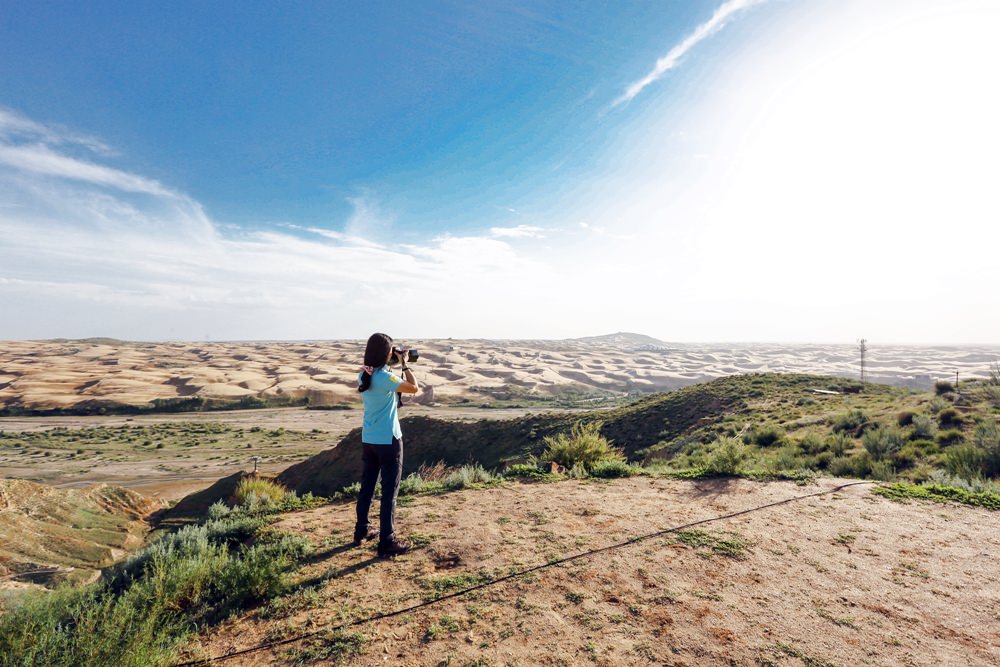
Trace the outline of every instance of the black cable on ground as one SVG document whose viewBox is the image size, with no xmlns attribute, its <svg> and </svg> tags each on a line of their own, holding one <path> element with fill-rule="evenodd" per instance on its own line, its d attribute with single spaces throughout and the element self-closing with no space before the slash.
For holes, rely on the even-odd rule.
<svg viewBox="0 0 1000 667">
<path fill-rule="evenodd" d="M 551 561 L 516 572 L 408 607 L 347 622 L 272 642 L 261 644 L 218 656 L 179 663 L 173 667 L 193 667 L 215 663 L 239 656 L 293 643 L 319 635 L 325 632 L 333 632 L 404 614 L 448 600 L 534 572 L 665 535 L 708 523 L 728 519 L 801 500 L 833 493 L 851 486 L 874 483 L 869 481 L 858 481 L 839 485 L 827 490 L 790 498 L 727 514 L 700 520 L 631 538 L 625 541 Z"/>
</svg>

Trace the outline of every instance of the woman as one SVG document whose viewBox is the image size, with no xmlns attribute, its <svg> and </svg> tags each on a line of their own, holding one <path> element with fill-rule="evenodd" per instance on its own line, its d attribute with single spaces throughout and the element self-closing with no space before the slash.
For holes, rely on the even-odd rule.
<svg viewBox="0 0 1000 667">
<path fill-rule="evenodd" d="M 398 416 L 398 393 L 414 394 L 419 390 L 417 382 L 406 364 L 407 352 L 403 350 L 401 366 L 402 378 L 389 372 L 387 365 L 393 353 L 392 338 L 385 334 L 375 333 L 368 339 L 364 357 L 364 365 L 359 372 L 358 381 L 364 404 L 362 435 L 363 451 L 362 455 L 363 469 L 361 487 L 357 504 L 357 521 L 354 536 L 354 544 L 359 547 L 366 540 L 379 536 L 378 557 L 387 557 L 405 553 L 411 546 L 397 539 L 395 533 L 395 518 L 396 502 L 402 470 L 402 436 Z M 369 524 L 368 515 L 376 484 L 381 474 L 382 484 L 380 519 L 380 529 L 377 533 Z"/>
</svg>

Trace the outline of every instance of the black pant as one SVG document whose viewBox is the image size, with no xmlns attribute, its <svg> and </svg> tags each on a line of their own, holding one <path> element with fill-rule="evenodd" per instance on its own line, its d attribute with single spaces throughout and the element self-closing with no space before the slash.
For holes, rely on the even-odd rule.
<svg viewBox="0 0 1000 667">
<path fill-rule="evenodd" d="M 382 483 L 380 517 L 380 544 L 390 544 L 395 536 L 396 501 L 401 478 L 403 450 L 402 441 L 394 437 L 391 445 L 381 445 L 363 444 L 362 460 L 363 464 L 361 487 L 357 503 L 357 522 L 354 535 L 364 535 L 369 527 L 368 515 L 376 484 L 381 476 Z"/>
</svg>

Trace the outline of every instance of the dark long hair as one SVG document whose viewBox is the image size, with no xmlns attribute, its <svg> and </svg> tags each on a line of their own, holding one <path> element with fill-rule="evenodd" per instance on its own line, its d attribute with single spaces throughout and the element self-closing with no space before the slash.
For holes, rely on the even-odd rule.
<svg viewBox="0 0 1000 667">
<path fill-rule="evenodd" d="M 385 365 L 392 346 L 393 339 L 385 333 L 374 333 L 368 338 L 364 356 L 364 365 L 373 368 L 373 371 L 378 369 Z M 366 373 L 362 372 L 361 383 L 358 389 L 359 392 L 363 392 L 370 388 L 372 376 Z"/>
</svg>

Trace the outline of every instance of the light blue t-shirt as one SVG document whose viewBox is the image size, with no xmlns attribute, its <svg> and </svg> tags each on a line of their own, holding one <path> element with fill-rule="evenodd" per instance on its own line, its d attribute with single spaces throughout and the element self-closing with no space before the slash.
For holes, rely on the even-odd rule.
<svg viewBox="0 0 1000 667">
<path fill-rule="evenodd" d="M 389 371 L 387 367 L 383 366 L 374 371 L 369 389 L 361 393 L 364 407 L 362 442 L 375 445 L 391 445 L 393 438 L 403 439 L 398 419 L 397 400 L 397 389 L 402 379 Z M 363 370 L 358 376 L 359 387 L 362 379 Z"/>
</svg>

